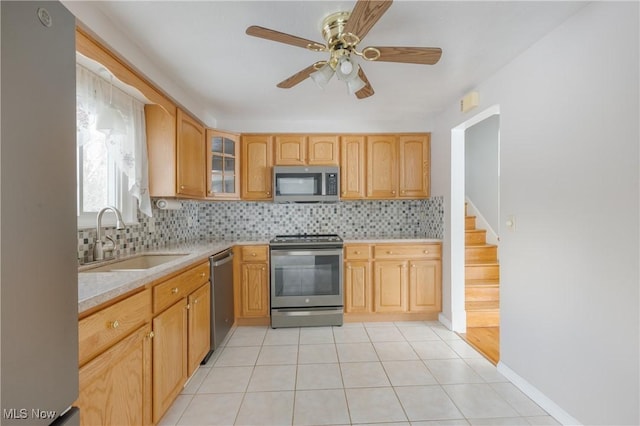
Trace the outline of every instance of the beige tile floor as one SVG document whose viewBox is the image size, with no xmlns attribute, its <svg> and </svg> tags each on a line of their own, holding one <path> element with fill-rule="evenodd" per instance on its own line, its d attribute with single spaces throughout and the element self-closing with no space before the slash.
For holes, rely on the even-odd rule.
<svg viewBox="0 0 640 426">
<path fill-rule="evenodd" d="M 200 367 L 161 421 L 160 425 L 338 425 L 361 424 L 428 425 L 554 425 L 558 423 L 499 373 L 496 368 L 456 335 L 437 322 L 398 322 L 394 323 L 348 323 L 341 327 L 325 327 L 272 329 L 268 327 L 237 327 L 205 366 Z"/>
</svg>

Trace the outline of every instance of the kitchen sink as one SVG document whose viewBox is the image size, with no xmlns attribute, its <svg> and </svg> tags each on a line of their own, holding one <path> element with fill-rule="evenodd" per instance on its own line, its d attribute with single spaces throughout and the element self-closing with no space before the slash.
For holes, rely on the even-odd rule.
<svg viewBox="0 0 640 426">
<path fill-rule="evenodd" d="M 181 258 L 189 254 L 144 254 L 138 256 L 125 259 L 94 268 L 90 268 L 80 272 L 104 272 L 127 271 L 137 271 L 149 269 Z"/>
</svg>

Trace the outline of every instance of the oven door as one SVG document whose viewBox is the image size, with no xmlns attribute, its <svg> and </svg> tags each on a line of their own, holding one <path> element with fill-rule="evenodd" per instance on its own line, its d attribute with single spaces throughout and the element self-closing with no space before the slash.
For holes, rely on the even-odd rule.
<svg viewBox="0 0 640 426">
<path fill-rule="evenodd" d="M 342 271 L 343 257 L 341 248 L 317 249 L 271 249 L 271 308 L 326 307 L 343 307 L 343 276 Z"/>
</svg>

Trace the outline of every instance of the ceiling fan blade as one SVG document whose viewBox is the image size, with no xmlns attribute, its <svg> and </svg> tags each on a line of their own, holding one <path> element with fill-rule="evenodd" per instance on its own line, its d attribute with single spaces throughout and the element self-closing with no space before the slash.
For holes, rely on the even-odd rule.
<svg viewBox="0 0 640 426">
<path fill-rule="evenodd" d="M 362 68 L 360 68 L 358 74 L 359 77 L 364 81 L 366 85 L 361 89 L 355 93 L 356 97 L 359 99 L 363 99 L 373 95 L 374 91 Z"/>
<path fill-rule="evenodd" d="M 308 78 L 316 69 L 315 64 L 311 65 L 277 84 L 277 87 L 282 88 L 290 88 L 298 84 Z"/>
<path fill-rule="evenodd" d="M 325 48 L 324 44 L 316 42 L 299 37 L 284 33 L 274 30 L 258 26 L 251 26 L 246 29 L 246 34 L 252 36 L 300 47 L 305 48 L 310 48 L 312 47 L 316 50 L 324 50 Z"/>
<path fill-rule="evenodd" d="M 371 1 L 367 0 L 358 0 L 350 16 L 344 29 L 344 33 L 351 33 L 358 36 L 361 41 L 392 4 L 392 0 Z"/>
<path fill-rule="evenodd" d="M 418 64 L 431 65 L 435 64 L 439 61 L 443 51 L 439 48 L 425 47 L 372 47 L 380 52 L 380 56 L 374 60 L 385 62 L 411 63 Z"/>
</svg>

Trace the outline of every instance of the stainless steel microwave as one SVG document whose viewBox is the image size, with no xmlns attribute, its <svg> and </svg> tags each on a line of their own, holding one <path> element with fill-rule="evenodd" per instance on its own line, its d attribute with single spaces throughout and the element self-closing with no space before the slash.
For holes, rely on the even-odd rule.
<svg viewBox="0 0 640 426">
<path fill-rule="evenodd" d="M 339 190 L 340 186 L 339 177 L 339 166 L 275 166 L 273 169 L 273 178 L 274 202 L 284 203 L 289 202 L 307 203 L 318 202 L 335 202 L 339 201 Z"/>
</svg>

